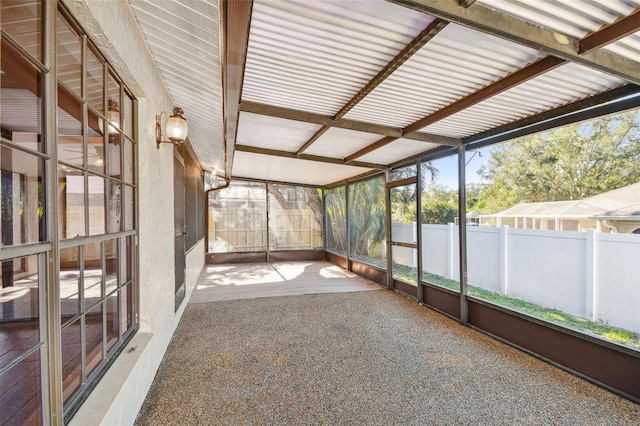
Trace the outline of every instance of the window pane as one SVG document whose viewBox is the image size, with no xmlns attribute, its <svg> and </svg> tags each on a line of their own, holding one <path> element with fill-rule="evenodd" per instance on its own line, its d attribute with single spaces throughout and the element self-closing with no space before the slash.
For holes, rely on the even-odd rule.
<svg viewBox="0 0 640 426">
<path fill-rule="evenodd" d="M 59 227 L 60 237 L 64 239 L 86 236 L 85 227 L 85 180 L 82 172 L 73 168 L 61 165 L 58 170 L 59 176 Z"/>
<path fill-rule="evenodd" d="M 38 242 L 46 240 L 45 223 L 46 223 L 43 190 L 43 175 L 44 161 L 36 156 L 5 147 L 0 147 L 0 157 L 2 161 L 0 172 L 0 193 L 2 222 L 1 231 L 1 246 L 14 246 Z"/>
<path fill-rule="evenodd" d="M 325 194 L 326 235 L 326 248 L 346 255 L 347 245 L 347 241 L 346 222 L 347 218 L 346 213 L 346 203 L 345 186 L 328 189 Z"/>
<path fill-rule="evenodd" d="M 88 181 L 89 203 L 89 235 L 99 235 L 105 233 L 105 212 L 106 208 L 105 203 L 105 186 L 106 182 L 104 178 L 93 176 L 89 176 Z"/>
<path fill-rule="evenodd" d="M 42 425 L 42 400 L 40 350 L 37 350 L 4 373 L 0 374 L 0 408 L 0 425 Z"/>
<path fill-rule="evenodd" d="M 262 251 L 267 250 L 266 219 L 266 189 L 264 184 L 251 182 L 233 182 L 228 188 L 210 193 L 209 198 L 209 212 L 212 225 L 209 238 L 209 250 L 214 253 L 235 252 Z"/>
<path fill-rule="evenodd" d="M 105 161 L 106 163 L 104 152 L 104 139 L 100 130 L 95 130 L 89 127 L 88 150 L 87 155 L 88 163 L 87 165 L 90 172 L 101 174 L 105 174 Z M 104 120 L 101 118 L 96 118 L 97 126 L 102 126 Z"/>
<path fill-rule="evenodd" d="M 123 142 L 124 168 L 124 180 L 126 183 L 133 184 L 134 182 L 134 144 L 127 138 L 122 138 Z"/>
<path fill-rule="evenodd" d="M 640 350 L 640 235 L 633 232 L 640 227 L 640 143 L 640 111 L 630 111 L 529 136 L 483 149 L 480 154 L 467 153 L 467 217 L 468 291 L 471 295 L 501 306 L 636 350 Z"/>
<path fill-rule="evenodd" d="M 41 28 L 42 12 L 42 0 L 2 0 L 0 14 L 2 26 L 2 30 L 8 34 L 23 48 L 36 59 L 41 61 L 42 48 L 41 44 L 42 36 Z M 2 48 L 4 56 L 4 45 Z"/>
<path fill-rule="evenodd" d="M 108 175 L 117 179 L 122 179 L 121 172 L 121 142 L 122 138 L 119 133 L 116 132 L 116 134 L 109 134 L 109 141 L 106 146 L 107 149 L 105 159 L 107 174 Z"/>
<path fill-rule="evenodd" d="M 42 151 L 44 147 L 42 135 L 42 93 L 41 74 L 13 48 L 4 40 L 2 40 L 1 50 L 2 86 L 0 96 L 2 138 L 35 151 Z"/>
<path fill-rule="evenodd" d="M 323 247 L 322 236 L 322 202 L 319 189 L 306 187 L 276 184 L 268 184 L 269 196 L 269 215 L 270 249 L 277 250 L 314 249 Z"/>
<path fill-rule="evenodd" d="M 80 318 L 62 329 L 61 337 L 62 341 L 62 368 L 63 390 L 63 400 L 66 402 L 79 387 L 82 382 L 82 342 L 81 337 L 82 323 Z"/>
<path fill-rule="evenodd" d="M 122 115 L 123 129 L 126 135 L 133 138 L 133 122 L 134 124 L 133 115 L 133 99 L 129 95 L 125 93 L 125 96 L 121 110 L 122 111 Z"/>
<path fill-rule="evenodd" d="M 107 217 L 108 225 L 108 232 L 112 233 L 121 231 L 122 211 L 121 202 L 122 186 L 120 183 L 116 183 L 109 181 L 109 200 L 108 219 Z"/>
<path fill-rule="evenodd" d="M 57 46 L 56 51 L 58 79 L 65 84 L 65 86 L 78 96 L 82 96 L 81 92 L 82 82 L 81 78 L 82 74 L 81 40 L 78 34 L 74 31 L 66 20 L 58 14 L 57 19 Z"/>
<path fill-rule="evenodd" d="M 124 230 L 126 231 L 134 229 L 135 223 L 135 210 L 135 189 L 127 185 L 124 185 L 124 223 Z"/>
<path fill-rule="evenodd" d="M 101 362 L 103 358 L 103 304 L 101 303 L 85 314 L 85 345 L 86 351 L 85 368 L 86 376 L 89 377 L 94 370 Z"/>
<path fill-rule="evenodd" d="M 106 264 L 105 289 L 105 295 L 108 295 L 116 289 L 118 285 L 118 266 L 119 260 L 117 250 L 117 240 L 107 240 L 105 243 L 105 260 Z"/>
<path fill-rule="evenodd" d="M 107 352 L 111 349 L 119 339 L 119 324 L 120 326 L 119 314 L 118 291 L 110 296 L 105 300 L 106 330 L 106 336 Z"/>
<path fill-rule="evenodd" d="M 86 99 L 89 103 L 92 106 L 101 113 L 104 113 L 104 67 L 101 61 L 91 48 L 87 48 L 87 90 Z"/>
<path fill-rule="evenodd" d="M 0 316 L 0 334 L 2 338 L 0 342 L 0 369 L 6 367 L 9 363 L 37 345 L 41 341 L 39 331 L 39 278 L 37 256 L 22 257 L 1 262 L 2 270 L 0 294 L 1 307 Z"/>
<path fill-rule="evenodd" d="M 120 308 L 121 316 L 120 318 L 121 322 L 120 326 L 123 334 L 130 329 L 133 325 L 133 284 L 128 284 L 119 291 L 120 297 Z"/>
<path fill-rule="evenodd" d="M 103 275 L 101 257 L 101 243 L 98 242 L 94 243 L 90 243 L 83 246 L 83 254 L 84 272 L 83 276 L 84 280 L 84 312 L 88 311 L 92 307 L 99 303 L 102 297 L 102 283 Z"/>
<path fill-rule="evenodd" d="M 123 253 L 121 256 L 122 261 L 121 264 L 121 269 L 124 274 L 123 280 L 122 278 L 121 283 L 130 282 L 133 278 L 133 267 L 134 263 L 133 254 L 133 236 L 129 236 L 124 239 L 126 243 L 125 247 L 122 248 Z"/>
<path fill-rule="evenodd" d="M 63 162 L 81 167 L 85 165 L 84 156 L 83 127 L 82 124 L 82 105 L 77 99 L 69 94 L 63 86 L 58 85 L 58 106 L 57 110 L 58 136 L 58 161 Z"/>
<path fill-rule="evenodd" d="M 457 225 L 458 207 L 458 159 L 455 155 L 421 164 L 421 206 L 422 222 L 421 226 L 422 238 L 421 254 L 422 258 L 423 281 L 459 292 L 459 229 Z"/>
<path fill-rule="evenodd" d="M 80 277 L 80 247 L 72 247 L 60 250 L 60 296 L 61 324 L 64 324 L 82 312 L 82 308 L 80 294 L 80 286 L 81 282 Z"/>
<path fill-rule="evenodd" d="M 350 240 L 351 257 L 370 264 L 386 270 L 386 240 L 385 235 L 386 231 L 385 214 L 385 184 L 383 175 L 349 185 L 349 217 L 351 239 Z"/>
</svg>

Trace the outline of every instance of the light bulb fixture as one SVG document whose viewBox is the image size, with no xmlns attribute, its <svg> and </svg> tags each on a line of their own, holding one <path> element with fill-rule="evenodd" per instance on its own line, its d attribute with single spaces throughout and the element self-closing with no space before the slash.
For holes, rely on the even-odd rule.
<svg viewBox="0 0 640 426">
<path fill-rule="evenodd" d="M 119 132 L 120 126 L 120 111 L 118 101 L 109 97 L 107 108 L 107 112 L 106 116 L 108 125 L 107 126 L 109 138 L 109 143 L 119 143 L 117 136 Z M 98 126 L 100 133 L 104 133 L 104 124 L 102 119 L 98 119 Z"/>
<path fill-rule="evenodd" d="M 159 149 L 161 143 L 170 143 L 174 145 L 178 145 L 184 142 L 187 136 L 188 132 L 187 120 L 183 116 L 184 112 L 182 108 L 178 107 L 173 107 L 173 114 L 169 117 L 165 126 L 165 131 L 166 135 L 163 135 L 161 121 L 162 114 L 167 114 L 164 110 L 158 115 L 156 117 L 156 140 L 157 148 Z M 163 140 L 163 136 L 166 136 L 169 140 L 167 141 Z"/>
<path fill-rule="evenodd" d="M 107 119 L 109 123 L 108 130 L 109 134 L 117 133 L 120 127 L 120 112 L 119 105 L 117 101 L 111 98 L 108 99 L 108 104 Z"/>
</svg>

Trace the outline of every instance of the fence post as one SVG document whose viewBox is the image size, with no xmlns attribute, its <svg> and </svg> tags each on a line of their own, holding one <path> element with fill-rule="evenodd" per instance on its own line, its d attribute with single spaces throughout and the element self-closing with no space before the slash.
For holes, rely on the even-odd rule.
<svg viewBox="0 0 640 426">
<path fill-rule="evenodd" d="M 446 278 L 453 279 L 454 263 L 454 239 L 456 236 L 454 232 L 454 224 L 450 222 L 448 225 L 448 249 L 447 253 L 448 269 Z"/>
<path fill-rule="evenodd" d="M 500 226 L 500 232 L 499 236 L 500 240 L 500 250 L 499 254 L 500 264 L 500 289 L 502 294 L 507 295 L 508 289 L 508 239 L 507 241 L 509 227 L 506 225 L 502 225 L 504 226 Z"/>
<path fill-rule="evenodd" d="M 594 229 L 590 229 L 585 232 L 585 312 L 585 316 L 593 321 L 597 321 L 597 302 L 596 289 L 597 281 L 596 277 L 597 253 L 597 247 L 596 232 Z"/>
</svg>

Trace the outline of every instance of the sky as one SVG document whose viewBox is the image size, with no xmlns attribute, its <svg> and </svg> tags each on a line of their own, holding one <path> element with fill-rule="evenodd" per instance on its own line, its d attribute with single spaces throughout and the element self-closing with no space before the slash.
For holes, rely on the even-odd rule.
<svg viewBox="0 0 640 426">
<path fill-rule="evenodd" d="M 432 164 L 440 171 L 435 183 L 454 189 L 458 187 L 457 163 L 458 159 L 456 155 L 433 161 Z M 488 162 L 490 154 L 490 148 L 485 148 L 472 151 L 466 153 L 466 179 L 467 183 L 483 183 L 480 177 L 477 173 L 480 167 Z M 479 152 L 474 156 L 472 155 L 476 152 Z"/>
</svg>

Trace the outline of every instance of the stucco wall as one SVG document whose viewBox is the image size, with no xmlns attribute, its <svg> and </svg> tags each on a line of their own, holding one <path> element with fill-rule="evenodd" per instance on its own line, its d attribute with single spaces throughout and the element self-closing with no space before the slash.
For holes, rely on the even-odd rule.
<svg viewBox="0 0 640 426">
<path fill-rule="evenodd" d="M 139 275 L 139 332 L 124 350 L 72 420 L 71 424 L 78 425 L 100 424 L 132 424 L 135 418 L 189 298 L 204 263 L 204 240 L 200 241 L 187 255 L 187 295 L 179 310 L 174 313 L 173 197 L 167 195 L 173 193 L 173 152 L 170 146 L 164 145 L 158 150 L 155 143 L 155 116 L 161 111 L 171 111 L 172 104 L 139 31 L 134 17 L 126 0 L 62 0 L 104 54 L 138 99 L 138 119 L 139 139 L 138 150 L 139 168 L 138 185 Z"/>
</svg>

